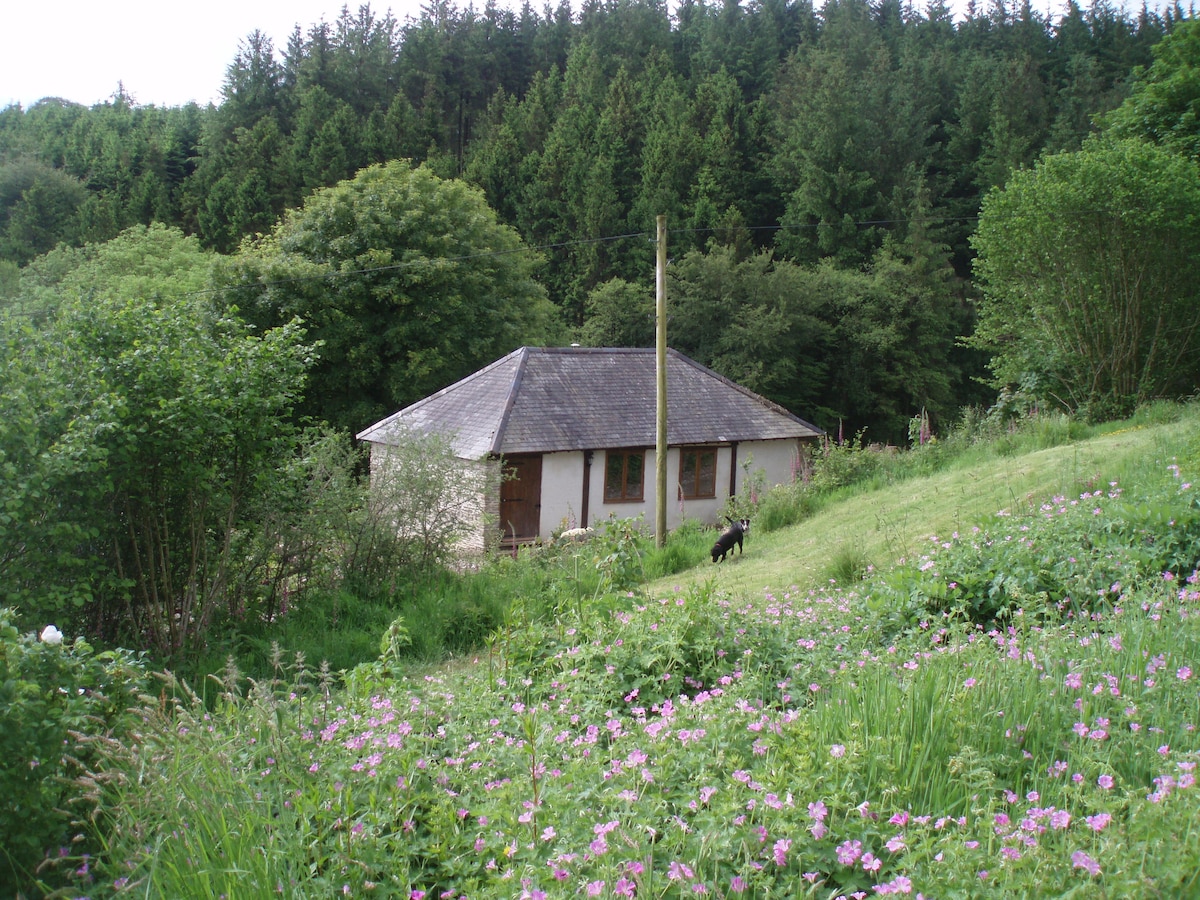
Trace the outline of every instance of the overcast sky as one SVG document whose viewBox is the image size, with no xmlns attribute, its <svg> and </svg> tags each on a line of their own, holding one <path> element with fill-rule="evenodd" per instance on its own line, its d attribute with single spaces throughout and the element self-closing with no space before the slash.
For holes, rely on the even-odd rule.
<svg viewBox="0 0 1200 900">
<path fill-rule="evenodd" d="M 257 28 L 270 37 L 277 51 L 282 50 L 297 23 L 304 29 L 322 20 L 335 21 L 345 3 L 340 0 L 203 0 L 196 2 L 165 0 L 4 0 L 0 5 L 0 32 L 4 37 L 0 58 L 0 108 L 19 102 L 24 108 L 49 95 L 88 105 L 111 99 L 120 83 L 139 105 L 179 106 L 193 100 L 199 103 L 218 102 L 225 72 L 245 37 Z M 371 3 L 380 16 L 389 9 L 398 21 L 419 17 L 422 0 L 396 0 L 392 3 Z M 1061 0 L 1035 0 L 1034 7 L 1060 14 Z M 964 8 L 967 0 L 952 0 L 952 9 Z M 541 10 L 545 0 L 535 0 L 533 8 Z M 348 3 L 356 11 L 361 0 Z M 484 7 L 484 0 L 476 0 L 476 9 Z M 465 9 L 468 0 L 453 4 Z M 1152 8 L 1166 0 L 1152 0 Z M 1090 0 L 1078 0 L 1087 9 Z"/>
<path fill-rule="evenodd" d="M 335 22 L 345 4 L 342 0 L 201 0 L 197 2 L 163 0 L 1 0 L 0 5 L 0 34 L 4 35 L 0 58 L 0 107 L 18 103 L 26 106 L 49 95 L 89 105 L 110 99 L 120 83 L 138 104 L 177 106 L 193 100 L 202 104 L 219 101 L 225 73 L 247 35 L 257 29 L 270 36 L 277 51 L 282 50 L 297 23 L 304 29 L 322 20 Z M 381 17 L 389 8 L 399 21 L 420 14 L 421 0 L 400 0 L 370 4 Z M 353 12 L 361 5 L 355 0 L 348 5 Z"/>
</svg>

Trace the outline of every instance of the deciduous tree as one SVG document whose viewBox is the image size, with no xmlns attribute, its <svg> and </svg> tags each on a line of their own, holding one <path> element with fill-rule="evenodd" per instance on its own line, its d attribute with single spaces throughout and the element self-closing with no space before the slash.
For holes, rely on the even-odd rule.
<svg viewBox="0 0 1200 900">
<path fill-rule="evenodd" d="M 479 191 L 463 182 L 439 178 L 426 168 L 402 160 L 363 169 L 356 177 L 313 194 L 300 209 L 289 212 L 265 238 L 245 247 L 229 268 L 230 296 L 249 318 L 263 327 L 277 327 L 299 317 L 321 349 L 302 411 L 352 432 L 462 377 L 520 345 L 542 343 L 555 334 L 556 313 L 532 276 L 538 260 L 511 228 L 499 224 Z"/>
<path fill-rule="evenodd" d="M 998 385 L 1026 385 L 1036 396 L 1099 418 L 1122 414 L 1148 399 L 1191 392 L 1200 374 L 1200 285 L 1187 262 L 1200 256 L 1200 167 L 1193 161 L 1141 140 L 1090 139 L 1081 151 L 1045 157 L 1035 168 L 1017 172 L 1006 185 L 986 196 L 974 245 L 979 254 L 975 267 L 983 288 L 974 342 L 992 352 L 992 367 Z"/>
<path fill-rule="evenodd" d="M 169 275 L 136 268 L 142 258 L 178 244 L 143 231 L 80 260 L 100 289 L 81 292 L 66 290 L 41 327 L 22 316 L 0 315 L 0 361 L 7 375 L 0 389 L 0 598 L 43 620 L 70 620 L 110 639 L 128 641 L 170 655 L 193 644 L 220 610 L 245 598 L 235 587 L 255 583 L 245 572 L 261 561 L 245 544 L 263 493 L 269 490 L 297 444 L 290 413 L 311 356 L 295 323 L 261 333 L 214 307 L 209 294 L 171 292 Z"/>
</svg>

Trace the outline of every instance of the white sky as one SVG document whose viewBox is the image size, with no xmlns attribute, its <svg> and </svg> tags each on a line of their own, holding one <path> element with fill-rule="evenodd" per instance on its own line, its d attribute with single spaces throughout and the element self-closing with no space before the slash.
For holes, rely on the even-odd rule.
<svg viewBox="0 0 1200 900">
<path fill-rule="evenodd" d="M 0 109 L 17 102 L 25 107 L 48 95 L 88 105 L 111 99 L 120 83 L 139 105 L 179 106 L 193 100 L 199 103 L 218 102 L 225 73 L 247 35 L 257 29 L 269 36 L 278 52 L 282 50 L 297 23 L 305 31 L 320 20 L 335 22 L 346 3 L 341 0 L 205 0 L 199 3 L 162 0 L 3 0 L 0 4 Z M 370 4 L 379 17 L 389 9 L 402 24 L 408 16 L 419 17 L 422 0 L 384 0 Z M 353 13 L 362 4 L 355 0 L 347 4 Z"/>
<path fill-rule="evenodd" d="M 344 4 L 356 12 L 362 0 L 208 0 L 199 4 L 169 0 L 4 0 L 0 5 L 0 109 L 18 102 L 25 108 L 44 97 L 54 96 L 89 106 L 112 98 L 120 84 L 141 105 L 179 106 L 193 100 L 199 103 L 218 102 L 225 73 L 245 37 L 256 29 L 268 35 L 279 52 L 298 23 L 304 31 L 321 20 L 335 22 Z M 380 0 L 370 5 L 379 16 L 390 10 L 399 22 L 419 17 L 422 0 Z M 1058 16 L 1064 4 L 1059 0 L 1035 0 L 1034 6 Z M 951 9 L 965 9 L 966 0 L 951 0 Z M 533 7 L 541 12 L 545 0 L 535 0 Z M 1151 0 L 1152 8 L 1161 6 L 1164 0 Z M 453 4 L 461 9 L 469 5 L 463 0 Z M 1087 9 L 1091 0 L 1081 0 L 1080 5 Z M 1141 0 L 1129 0 L 1138 9 Z M 474 3 L 481 10 L 483 0 Z"/>
</svg>

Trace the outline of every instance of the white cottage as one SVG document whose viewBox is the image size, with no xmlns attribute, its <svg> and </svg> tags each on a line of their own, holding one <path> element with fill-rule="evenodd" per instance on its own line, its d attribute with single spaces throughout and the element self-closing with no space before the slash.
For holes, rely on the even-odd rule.
<svg viewBox="0 0 1200 900">
<path fill-rule="evenodd" d="M 486 467 L 492 488 L 479 502 L 480 526 L 468 543 L 474 548 L 536 541 L 562 529 L 595 525 L 611 517 L 626 518 L 644 514 L 648 526 L 655 524 L 656 358 L 654 349 L 523 347 L 456 383 L 367 428 L 356 437 L 370 444 L 373 472 L 386 463 L 389 440 L 402 433 L 437 433 L 450 438 L 456 455 L 467 465 Z M 715 523 L 728 497 L 738 493 L 747 475 L 742 464 L 751 459 L 751 474 L 762 472 L 768 486 L 792 481 L 805 443 L 819 437 L 823 432 L 779 406 L 673 350 L 667 361 L 669 529 L 688 518 Z M 501 480 L 501 460 L 508 476 Z"/>
</svg>

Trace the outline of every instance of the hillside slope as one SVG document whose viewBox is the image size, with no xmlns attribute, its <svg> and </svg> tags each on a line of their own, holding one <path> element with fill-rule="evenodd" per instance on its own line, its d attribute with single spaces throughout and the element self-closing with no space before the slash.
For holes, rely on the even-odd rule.
<svg viewBox="0 0 1200 900">
<path fill-rule="evenodd" d="M 801 524 L 768 533 L 751 531 L 744 553 L 719 565 L 704 565 L 649 584 L 648 593 L 658 595 L 712 579 L 715 585 L 732 594 L 753 597 L 768 589 L 811 588 L 827 582 L 838 556 L 851 555 L 882 568 L 918 550 L 933 535 L 945 537 L 991 520 L 1000 510 L 1016 516 L 1034 511 L 1043 499 L 1058 494 L 1072 497 L 1087 489 L 1120 480 L 1129 463 L 1156 459 L 1165 468 L 1181 446 L 1194 449 L 1200 434 L 1200 418 L 1190 410 L 1176 423 L 1129 427 L 1081 441 L 1012 456 L 996 455 L 983 459 L 971 456 L 933 475 L 914 478 L 857 494 L 829 505 Z"/>
</svg>

